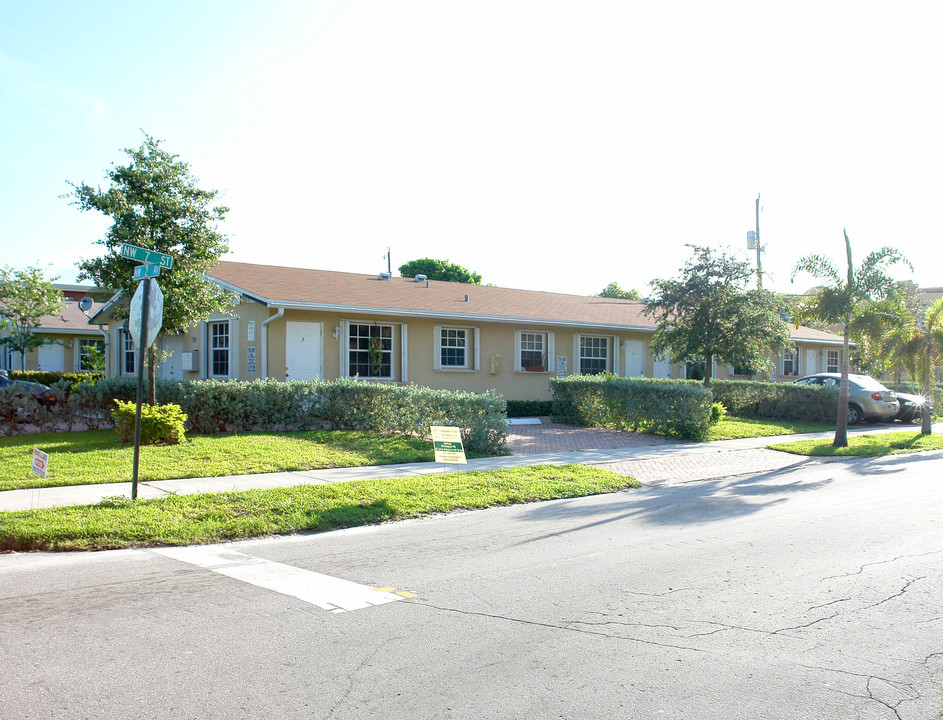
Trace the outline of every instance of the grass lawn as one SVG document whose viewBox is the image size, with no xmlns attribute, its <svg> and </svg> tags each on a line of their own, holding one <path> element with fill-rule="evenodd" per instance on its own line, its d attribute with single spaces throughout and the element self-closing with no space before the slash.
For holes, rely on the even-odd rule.
<svg viewBox="0 0 943 720">
<path fill-rule="evenodd" d="M 183 444 L 171 446 L 141 446 L 139 476 L 140 481 L 194 477 L 206 477 L 286 471 L 433 461 L 432 443 L 401 436 L 380 436 L 358 431 L 318 431 L 224 435 L 192 435 Z M 0 437 L 0 490 L 131 481 L 133 467 L 133 446 L 122 444 L 115 429 Z M 49 454 L 48 478 L 40 478 L 31 471 L 32 451 L 35 446 Z"/>
<path fill-rule="evenodd" d="M 726 416 L 715 425 L 711 427 L 707 441 L 759 437 L 827 431 L 834 430 L 834 425 L 784 420 L 742 418 L 730 416 Z"/>
<path fill-rule="evenodd" d="M 581 465 L 541 466 L 318 485 L 277 489 L 175 496 L 156 500 L 107 499 L 98 505 L 65 507 L 0 513 L 0 551 L 71 550 L 100 550 L 138 546 L 179 545 L 215 542 L 275 534 L 331 530 L 455 511 L 607 493 L 640 485 L 634 479 L 605 470 Z"/>
<path fill-rule="evenodd" d="M 870 435 L 848 435 L 848 447 L 833 447 L 831 438 L 813 441 L 801 441 L 771 445 L 770 449 L 796 454 L 812 456 L 858 456 L 871 457 L 943 449 L 943 434 L 922 435 L 919 430 Z"/>
</svg>

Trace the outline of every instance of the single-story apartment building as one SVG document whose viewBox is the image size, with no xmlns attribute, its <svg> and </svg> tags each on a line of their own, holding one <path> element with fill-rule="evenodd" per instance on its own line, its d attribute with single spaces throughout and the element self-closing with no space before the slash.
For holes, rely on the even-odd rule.
<svg viewBox="0 0 943 720">
<path fill-rule="evenodd" d="M 492 390 L 514 400 L 549 399 L 549 377 L 608 371 L 617 375 L 662 378 L 686 377 L 690 367 L 653 356 L 649 348 L 656 324 L 644 314 L 644 302 L 524 290 L 396 277 L 386 273 L 370 275 L 223 261 L 208 274 L 208 279 L 241 299 L 228 315 L 214 315 L 184 335 L 160 338 L 159 342 L 165 358 L 159 365 L 160 377 L 178 379 L 256 379 L 301 380 L 357 377 L 395 383 L 412 383 L 435 388 L 481 392 Z M 801 327 L 793 328 L 792 345 L 776 357 L 771 379 L 785 380 L 820 371 L 839 369 L 842 339 L 834 334 Z M 107 307 L 91 321 L 101 323 L 109 340 L 109 376 L 135 373 L 135 349 L 126 328 L 109 319 Z M 715 366 L 716 378 L 739 377 L 734 368 Z"/>
<path fill-rule="evenodd" d="M 103 307 L 104 303 L 94 298 L 90 293 L 98 293 L 95 287 L 80 285 L 54 284 L 63 294 L 62 305 L 58 313 L 42 317 L 34 334 L 43 340 L 43 344 L 26 352 L 25 369 L 55 372 L 75 372 L 92 370 L 90 348 L 96 348 L 101 351 L 105 351 L 107 336 L 101 329 L 89 324 L 89 319 Z M 0 367 L 10 370 L 21 370 L 21 354 L 5 344 L 0 347 Z M 9 330 L 2 330 L 3 335 L 9 334 Z"/>
</svg>

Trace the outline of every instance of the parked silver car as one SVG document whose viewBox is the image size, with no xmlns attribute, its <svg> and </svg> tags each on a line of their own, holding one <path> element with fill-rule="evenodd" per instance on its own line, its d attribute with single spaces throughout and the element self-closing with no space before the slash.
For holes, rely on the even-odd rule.
<svg viewBox="0 0 943 720">
<path fill-rule="evenodd" d="M 870 376 L 854 374 L 849 374 L 849 391 L 848 424 L 855 425 L 864 420 L 875 422 L 884 421 L 889 422 L 894 420 L 898 413 L 900 406 L 895 393 Z M 796 380 L 797 384 L 840 387 L 841 373 L 819 373 Z"/>
</svg>

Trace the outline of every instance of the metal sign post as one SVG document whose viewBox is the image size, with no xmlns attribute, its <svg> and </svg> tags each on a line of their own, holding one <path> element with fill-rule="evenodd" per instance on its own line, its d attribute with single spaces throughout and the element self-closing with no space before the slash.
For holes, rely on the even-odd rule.
<svg viewBox="0 0 943 720">
<path fill-rule="evenodd" d="M 143 280 L 131 300 L 129 316 L 129 330 L 137 349 L 138 374 L 131 498 L 137 500 L 139 469 L 141 426 L 144 384 L 145 351 L 154 342 L 162 324 L 163 296 L 154 278 L 158 277 L 162 268 L 169 269 L 173 266 L 173 256 L 127 244 L 122 244 L 120 251 L 121 256 L 144 263 L 133 270 L 133 280 Z M 136 312 L 140 303 L 140 315 Z"/>
<path fill-rule="evenodd" d="M 141 422 L 143 397 L 144 366 L 145 347 L 142 342 L 138 342 L 138 374 L 134 439 L 133 468 L 131 498 L 133 500 L 137 499 L 138 489 L 139 462 L 140 448 Z M 149 293 L 151 280 L 146 278 L 143 283 L 143 296 L 141 322 L 141 329 L 147 328 L 148 320 Z M 144 333 L 140 334 L 142 341 Z"/>
</svg>

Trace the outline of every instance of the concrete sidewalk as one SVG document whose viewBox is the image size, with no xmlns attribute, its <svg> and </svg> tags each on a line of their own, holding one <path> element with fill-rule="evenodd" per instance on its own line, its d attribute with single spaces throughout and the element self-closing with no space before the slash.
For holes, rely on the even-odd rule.
<svg viewBox="0 0 943 720">
<path fill-rule="evenodd" d="M 665 444 L 638 445 L 600 449 L 569 450 L 469 460 L 467 465 L 419 463 L 157 481 L 139 483 L 139 498 L 158 498 L 170 495 L 284 487 L 487 469 L 511 468 L 532 465 L 559 465 L 572 463 L 594 465 L 635 477 L 646 485 L 663 485 L 774 471 L 808 461 L 808 457 L 791 455 L 764 449 L 770 444 L 809 439 L 831 438 L 834 432 L 694 443 L 669 442 Z M 67 505 L 96 504 L 106 497 L 131 496 L 131 482 L 0 491 L 0 512 Z M 893 426 L 850 428 L 849 435 L 894 432 L 919 426 Z M 934 424 L 933 433 L 943 432 L 943 424 Z M 577 428 L 580 433 L 588 429 Z"/>
</svg>

